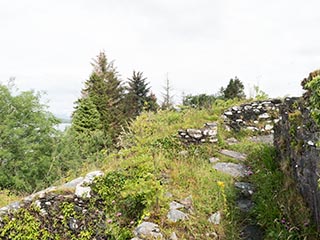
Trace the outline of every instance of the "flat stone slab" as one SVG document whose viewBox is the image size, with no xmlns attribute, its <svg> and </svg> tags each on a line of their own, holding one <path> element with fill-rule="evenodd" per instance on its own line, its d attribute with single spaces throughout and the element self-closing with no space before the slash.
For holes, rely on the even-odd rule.
<svg viewBox="0 0 320 240">
<path fill-rule="evenodd" d="M 210 216 L 208 220 L 209 222 L 214 224 L 215 225 L 219 225 L 221 221 L 221 215 L 220 211 L 219 211 L 215 213 Z"/>
<path fill-rule="evenodd" d="M 249 138 L 250 141 L 258 143 L 263 143 L 272 145 L 274 140 L 274 138 L 273 134 L 271 134 L 267 135 L 255 136 Z"/>
<path fill-rule="evenodd" d="M 252 201 L 248 199 L 241 199 L 237 201 L 237 205 L 240 210 L 240 211 L 245 212 L 249 212 L 253 206 L 254 205 Z"/>
<path fill-rule="evenodd" d="M 170 210 L 180 209 L 186 207 L 184 205 L 179 203 L 175 201 L 172 201 L 169 205 Z"/>
<path fill-rule="evenodd" d="M 247 156 L 246 154 L 240 153 L 235 151 L 224 149 L 220 151 L 220 153 L 226 156 L 242 161 L 246 160 Z"/>
<path fill-rule="evenodd" d="M 209 160 L 210 163 L 215 163 L 219 161 L 220 159 L 216 157 L 213 157 L 209 158 Z"/>
<path fill-rule="evenodd" d="M 234 184 L 236 188 L 240 190 L 241 194 L 246 197 L 248 197 L 252 196 L 255 190 L 254 186 L 250 183 L 244 182 L 235 182 L 235 184 Z"/>
<path fill-rule="evenodd" d="M 245 167 L 241 164 L 230 163 L 222 162 L 218 162 L 212 167 L 218 171 L 231 175 L 231 176 L 236 178 L 239 177 L 244 177 L 247 175 L 247 171 Z"/>
<path fill-rule="evenodd" d="M 163 237 L 162 233 L 161 233 L 158 225 L 151 222 L 142 222 L 140 225 L 135 228 L 134 233 L 136 237 L 136 239 L 141 239 L 145 240 L 150 239 L 163 239 Z"/>
<path fill-rule="evenodd" d="M 171 209 L 167 215 L 167 217 L 170 221 L 175 222 L 186 220 L 188 219 L 188 215 L 181 211 L 176 209 L 172 209 L 172 211 Z"/>
<path fill-rule="evenodd" d="M 241 238 L 244 240 L 263 240 L 264 238 L 264 233 L 262 229 L 259 226 L 255 225 L 248 225 L 246 226 L 245 226 L 241 233 Z"/>
</svg>

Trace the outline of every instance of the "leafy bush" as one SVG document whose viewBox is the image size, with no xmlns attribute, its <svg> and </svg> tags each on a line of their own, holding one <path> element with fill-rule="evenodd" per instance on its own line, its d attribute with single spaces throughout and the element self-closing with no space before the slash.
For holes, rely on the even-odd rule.
<svg viewBox="0 0 320 240">
<path fill-rule="evenodd" d="M 46 111 L 46 107 L 40 103 L 40 95 L 30 91 L 14 94 L 5 86 L 0 85 L 0 103 L 1 107 L 0 122 L 0 133 L 1 137 L 0 142 L 0 187 L 17 191 L 28 192 L 43 188 L 51 184 L 58 177 L 57 172 L 59 167 L 51 160 L 55 142 L 59 132 L 53 127 L 59 122 L 53 115 Z"/>
<path fill-rule="evenodd" d="M 305 81 L 301 84 L 303 84 L 303 88 L 308 91 L 306 92 L 304 96 L 306 97 L 310 105 L 311 109 L 311 113 L 313 117 L 317 124 L 320 124 L 320 77 L 318 74 L 317 76 L 308 78 L 308 81 Z"/>
</svg>

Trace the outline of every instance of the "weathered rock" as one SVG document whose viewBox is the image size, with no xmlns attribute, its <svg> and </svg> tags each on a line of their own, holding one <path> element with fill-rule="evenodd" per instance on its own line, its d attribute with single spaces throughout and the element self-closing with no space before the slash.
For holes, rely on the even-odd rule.
<svg viewBox="0 0 320 240">
<path fill-rule="evenodd" d="M 269 124 L 266 124 L 264 129 L 267 131 L 269 131 L 273 129 L 273 125 Z"/>
<path fill-rule="evenodd" d="M 238 142 L 238 140 L 234 138 L 230 138 L 226 139 L 226 142 L 230 145 L 237 144 Z"/>
<path fill-rule="evenodd" d="M 141 240 L 161 239 L 164 239 L 162 233 L 161 233 L 158 225 L 150 222 L 142 222 L 140 225 L 135 228 L 134 233 L 136 237 L 137 238 Z"/>
<path fill-rule="evenodd" d="M 320 131 L 319 126 L 313 119 L 310 112 L 310 109 L 306 107 L 307 105 L 303 98 L 286 98 L 284 103 L 280 106 L 280 121 L 275 125 L 274 134 L 274 145 L 278 154 L 278 159 L 280 162 L 287 163 L 288 159 L 290 159 L 289 170 L 294 181 L 296 186 L 309 208 L 318 231 L 320 231 L 320 194 L 319 187 L 320 157 L 319 159 L 320 149 L 313 145 L 319 142 L 320 138 L 319 131 Z"/>
<path fill-rule="evenodd" d="M 242 161 L 246 160 L 247 156 L 246 154 L 240 153 L 235 151 L 224 149 L 220 151 L 220 153 L 229 157 Z"/>
<path fill-rule="evenodd" d="M 83 182 L 84 178 L 85 177 L 80 177 L 78 178 L 77 178 L 71 181 L 64 184 L 63 187 L 70 188 L 75 188 L 79 183 Z"/>
<path fill-rule="evenodd" d="M 267 113 L 264 113 L 258 116 L 260 117 L 257 118 L 262 119 L 269 119 L 270 117 L 271 116 Z"/>
<path fill-rule="evenodd" d="M 218 141 L 217 136 L 217 134 L 218 128 L 216 123 L 212 122 L 213 123 L 206 123 L 202 129 L 195 129 L 179 130 L 178 133 L 179 136 L 182 141 L 187 144 L 191 144 L 210 143 L 214 143 Z"/>
<path fill-rule="evenodd" d="M 237 205 L 242 212 L 249 212 L 253 206 L 253 204 L 252 200 L 248 199 L 241 199 L 237 201 Z"/>
<path fill-rule="evenodd" d="M 89 186 L 93 181 L 95 178 L 103 175 L 103 172 L 99 171 L 95 171 L 87 174 L 83 180 L 76 185 L 75 195 L 78 197 L 89 198 L 91 197 L 90 191 L 91 193 L 91 187 Z"/>
<path fill-rule="evenodd" d="M 179 203 L 175 201 L 173 201 L 169 204 L 170 210 L 180 209 L 186 207 L 184 205 Z"/>
<path fill-rule="evenodd" d="M 216 157 L 213 157 L 209 158 L 209 160 L 210 163 L 215 163 L 219 161 L 220 159 Z"/>
<path fill-rule="evenodd" d="M 215 225 L 219 225 L 221 221 L 221 215 L 220 211 L 219 211 L 215 213 L 210 216 L 208 220 L 209 222 L 215 224 Z"/>
<path fill-rule="evenodd" d="M 235 178 L 242 177 L 246 176 L 247 175 L 247 171 L 245 167 L 241 164 L 230 163 L 222 162 L 218 162 L 212 167 L 218 171 L 228 174 Z"/>
<path fill-rule="evenodd" d="M 279 114 L 279 101 L 266 100 L 268 101 L 258 101 L 250 103 L 243 104 L 239 106 L 235 106 L 230 108 L 224 112 L 223 118 L 226 125 L 233 129 L 233 130 L 238 131 L 243 128 L 246 129 L 260 133 L 259 132 L 267 131 L 268 133 L 272 130 L 270 126 L 265 127 L 268 120 L 272 122 L 268 124 L 273 126 L 273 119 L 276 119 Z"/>
<path fill-rule="evenodd" d="M 182 205 L 183 204 L 185 209 L 192 210 L 193 200 L 192 202 L 192 197 L 191 195 L 179 201 Z"/>
<path fill-rule="evenodd" d="M 243 182 L 235 182 L 235 187 L 240 190 L 241 194 L 246 197 L 251 197 L 254 192 L 255 188 L 254 187 L 251 183 Z"/>
<path fill-rule="evenodd" d="M 196 129 L 187 129 L 187 132 L 190 137 L 197 139 L 201 139 L 203 136 L 203 135 L 201 131 L 202 130 Z"/>
<path fill-rule="evenodd" d="M 262 229 L 257 225 L 247 225 L 242 231 L 240 235 L 241 237 L 241 239 L 248 240 L 263 240 L 264 238 L 264 233 Z"/>
<path fill-rule="evenodd" d="M 268 134 L 270 135 L 266 135 L 254 136 L 249 138 L 250 141 L 258 143 L 273 144 L 274 139 L 273 134 Z"/>
<path fill-rule="evenodd" d="M 167 215 L 168 220 L 173 221 L 171 222 L 183 221 L 188 219 L 188 215 L 181 211 L 176 209 L 172 209 L 172 211 L 171 209 Z"/>
</svg>

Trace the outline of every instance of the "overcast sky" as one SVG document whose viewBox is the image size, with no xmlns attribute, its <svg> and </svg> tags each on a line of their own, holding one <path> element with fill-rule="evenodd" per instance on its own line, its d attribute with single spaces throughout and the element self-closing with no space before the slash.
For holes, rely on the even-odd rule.
<svg viewBox="0 0 320 240">
<path fill-rule="evenodd" d="M 0 0 L 0 81 L 4 83 L 11 77 L 16 77 L 16 86 L 22 90 L 34 89 L 46 91 L 50 109 L 54 114 L 69 115 L 73 109 L 73 103 L 80 95 L 81 90 L 92 69 L 90 62 L 101 50 L 105 50 L 109 60 L 115 60 L 115 65 L 123 81 L 131 76 L 133 70 L 143 71 L 155 93 L 160 98 L 167 72 L 177 99 L 183 94 L 216 93 L 221 86 L 226 86 L 231 77 L 237 76 L 244 83 L 247 93 L 255 84 L 272 97 L 301 94 L 300 81 L 312 71 L 320 67 L 320 33 L 319 29 L 320 17 L 320 1 L 316 0 L 299 1 L 293 0 L 127 0 Z"/>
</svg>

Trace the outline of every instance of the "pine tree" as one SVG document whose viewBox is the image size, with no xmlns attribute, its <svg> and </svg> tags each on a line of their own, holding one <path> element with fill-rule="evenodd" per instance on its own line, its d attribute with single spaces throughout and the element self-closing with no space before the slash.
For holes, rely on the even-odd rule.
<svg viewBox="0 0 320 240">
<path fill-rule="evenodd" d="M 237 98 L 241 99 L 245 98 L 244 87 L 243 83 L 236 77 L 234 79 L 230 79 L 229 83 L 226 88 L 223 92 L 225 100 L 226 99 L 230 99 Z"/>
<path fill-rule="evenodd" d="M 96 114 L 93 110 L 81 114 L 77 112 L 86 109 L 80 106 L 82 104 L 87 104 L 87 101 L 81 101 L 81 99 L 90 98 L 100 117 L 99 125 L 104 134 L 107 139 L 111 138 L 115 142 L 117 136 L 121 129 L 121 126 L 124 121 L 124 106 L 123 102 L 124 90 L 118 77 L 118 74 L 112 62 L 108 62 L 107 58 L 104 52 L 100 52 L 96 59 L 92 62 L 93 71 L 89 78 L 85 83 L 85 87 L 82 91 L 82 96 L 79 101 L 73 116 L 81 116 L 84 118 L 94 119 L 95 115 L 89 116 L 89 113 Z M 80 120 L 77 122 L 85 122 L 89 120 Z"/>
<path fill-rule="evenodd" d="M 137 72 L 133 71 L 133 75 L 132 78 L 128 78 L 128 83 L 126 99 L 126 112 L 128 116 L 133 118 L 139 115 L 140 115 L 143 110 L 155 110 L 156 106 L 156 104 L 155 106 L 156 100 L 155 95 L 152 95 L 148 92 L 150 92 L 150 87 L 148 87 L 148 83 L 146 82 L 147 78 L 144 78 L 142 72 Z"/>
<path fill-rule="evenodd" d="M 78 132 L 85 132 L 94 131 L 102 128 L 101 127 L 100 115 L 96 107 L 90 97 L 86 97 L 78 100 L 78 106 L 76 110 L 73 115 L 72 124 L 74 130 Z"/>
</svg>

